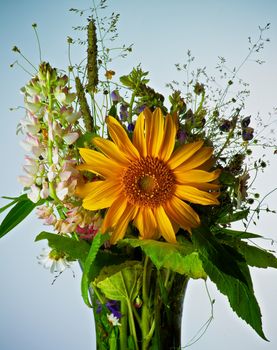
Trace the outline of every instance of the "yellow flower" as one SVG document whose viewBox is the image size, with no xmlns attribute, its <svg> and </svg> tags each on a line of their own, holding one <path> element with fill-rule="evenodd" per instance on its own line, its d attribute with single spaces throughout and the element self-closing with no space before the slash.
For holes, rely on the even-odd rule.
<svg viewBox="0 0 277 350">
<path fill-rule="evenodd" d="M 112 78 L 115 74 L 115 72 L 111 70 L 107 70 L 105 73 L 105 77 L 109 80 L 113 79 Z"/>
<path fill-rule="evenodd" d="M 132 220 L 139 232 L 142 239 L 158 239 L 161 235 L 167 242 L 176 242 L 175 232 L 181 227 L 189 232 L 201 223 L 198 215 L 187 202 L 204 205 L 220 204 L 217 199 L 219 186 L 211 182 L 218 178 L 220 170 L 210 172 L 203 170 L 210 159 L 213 151 L 212 147 L 203 147 L 203 140 L 180 146 L 174 151 L 176 132 L 176 124 L 171 115 L 163 116 L 161 110 L 157 108 L 152 114 L 149 109 L 145 109 L 138 117 L 131 142 L 126 132 L 120 123 L 113 117 L 107 117 L 108 130 L 112 141 L 99 137 L 93 139 L 94 144 L 101 152 L 84 148 L 80 149 L 80 153 L 85 162 L 77 169 L 89 171 L 102 177 L 103 180 L 95 181 L 78 187 L 76 192 L 83 200 L 83 207 L 90 210 L 97 210 L 109 208 L 106 212 L 102 226 L 102 232 L 112 231 L 111 240 L 112 245 L 125 236 L 128 225 Z"/>
</svg>

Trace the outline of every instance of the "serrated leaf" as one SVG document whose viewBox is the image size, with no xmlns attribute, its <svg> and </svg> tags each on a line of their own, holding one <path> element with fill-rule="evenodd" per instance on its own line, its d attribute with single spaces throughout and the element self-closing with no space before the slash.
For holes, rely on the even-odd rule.
<svg viewBox="0 0 277 350">
<path fill-rule="evenodd" d="M 228 213 L 224 216 L 219 218 L 217 221 L 217 223 L 222 224 L 227 224 L 233 222 L 242 220 L 247 218 L 247 217 L 249 213 L 249 209 L 248 209 L 233 213 Z"/>
<path fill-rule="evenodd" d="M 212 236 L 211 236 L 205 231 L 198 229 L 196 233 L 194 229 L 193 236 L 192 236 L 198 246 L 199 254 L 203 264 L 203 267 L 210 279 L 214 282 L 221 293 L 227 296 L 231 307 L 236 314 L 248 323 L 263 339 L 267 340 L 262 329 L 261 312 L 253 291 L 252 283 L 249 282 L 250 276 L 247 264 L 240 261 L 231 264 L 233 267 L 236 266 L 240 269 L 242 275 L 244 275 L 245 283 L 241 278 L 237 278 L 238 272 L 232 273 L 224 268 L 225 258 L 230 263 L 230 257 L 223 254 L 219 260 L 219 256 L 214 258 L 213 254 L 220 254 L 224 252 L 224 250 L 221 251 L 217 246 L 214 249 L 214 242 L 209 242 Z"/>
<path fill-rule="evenodd" d="M 131 88 L 133 84 L 132 83 L 132 82 L 129 77 L 130 76 L 121 76 L 119 79 L 120 81 L 124 86 L 129 87 Z"/>
<path fill-rule="evenodd" d="M 17 201 L 13 208 L 11 209 L 3 220 L 0 226 L 0 238 L 7 234 L 10 231 L 28 216 L 36 206 L 41 205 L 44 201 L 40 201 L 36 203 L 34 203 L 26 197 Z"/>
<path fill-rule="evenodd" d="M 227 235 L 234 238 L 242 239 L 257 238 L 261 238 L 262 236 L 260 235 L 244 231 L 233 230 L 231 229 L 227 229 L 219 227 L 212 227 L 211 230 L 215 235 L 220 234 Z"/>
<path fill-rule="evenodd" d="M 194 249 L 193 245 L 188 241 L 181 244 L 177 243 L 175 244 L 157 241 L 153 240 L 124 239 L 124 241 L 134 247 L 140 247 L 158 269 L 162 268 L 166 268 L 178 273 L 187 275 L 187 276 L 195 279 L 202 278 L 206 279 L 206 274 L 203 269 L 201 261 L 199 258 L 198 254 Z"/>
<path fill-rule="evenodd" d="M 94 238 L 93 240 L 87 256 L 86 257 L 83 267 L 83 273 L 81 283 L 81 290 L 83 299 L 86 304 L 90 307 L 92 307 L 91 303 L 90 302 L 88 294 L 89 290 L 89 286 L 92 280 L 93 270 L 94 268 L 93 263 L 95 259 L 100 248 L 106 240 L 110 237 L 108 233 L 104 235 L 99 232 Z"/>
<path fill-rule="evenodd" d="M 52 233 L 43 231 L 35 238 L 35 241 L 39 241 L 44 239 L 48 240 L 48 243 L 50 247 L 59 251 L 63 252 L 67 254 L 69 260 L 79 260 L 84 261 L 89 251 L 90 247 L 88 243 L 82 240 L 78 241 L 73 238 Z"/>
<path fill-rule="evenodd" d="M 248 244 L 248 243 L 240 241 L 236 245 L 237 248 L 241 254 L 245 257 L 247 264 L 254 267 L 263 268 L 269 268 L 267 267 L 277 268 L 277 258 L 271 253 L 263 249 Z"/>
<path fill-rule="evenodd" d="M 103 268 L 98 276 L 93 283 L 97 288 L 99 288 L 108 299 L 121 301 L 122 300 L 128 300 L 132 302 L 139 293 L 142 283 L 143 268 L 142 264 L 138 261 L 128 261 L 124 263 L 119 265 L 114 265 L 108 266 Z"/>
</svg>

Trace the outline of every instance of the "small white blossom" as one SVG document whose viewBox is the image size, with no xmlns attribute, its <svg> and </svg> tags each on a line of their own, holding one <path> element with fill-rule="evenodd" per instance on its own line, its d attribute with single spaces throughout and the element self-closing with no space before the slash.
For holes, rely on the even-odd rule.
<svg viewBox="0 0 277 350">
<path fill-rule="evenodd" d="M 38 259 L 39 264 L 41 264 L 44 268 L 49 269 L 51 273 L 60 273 L 64 271 L 66 269 L 71 267 L 70 261 L 69 263 L 63 253 L 58 253 L 58 252 L 52 249 L 52 250 L 48 248 L 44 248 L 42 253 L 37 257 Z"/>
<path fill-rule="evenodd" d="M 121 323 L 119 322 L 119 318 L 118 318 L 112 313 L 110 314 L 108 314 L 107 317 L 109 322 L 114 326 L 121 326 Z"/>
</svg>

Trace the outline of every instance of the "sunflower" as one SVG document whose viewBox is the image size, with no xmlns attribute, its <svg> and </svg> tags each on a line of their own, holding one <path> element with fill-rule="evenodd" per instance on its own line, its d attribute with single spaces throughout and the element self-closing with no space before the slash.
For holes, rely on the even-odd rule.
<svg viewBox="0 0 277 350">
<path fill-rule="evenodd" d="M 176 123 L 171 115 L 163 116 L 161 111 L 158 107 L 153 113 L 149 109 L 145 109 L 137 118 L 132 141 L 120 123 L 111 116 L 107 117 L 108 130 L 111 140 L 95 137 L 92 141 L 99 151 L 84 148 L 80 148 L 80 153 L 85 163 L 78 166 L 78 169 L 88 171 L 100 176 L 101 180 L 91 182 L 78 186 L 76 194 L 83 199 L 82 205 L 86 209 L 94 211 L 107 208 L 101 229 L 102 232 L 111 231 L 111 243 L 114 244 L 125 235 L 128 225 L 132 221 L 137 228 L 142 239 L 157 239 L 161 236 L 168 242 L 176 242 L 176 232 L 180 227 L 190 232 L 201 223 L 198 215 L 187 202 L 196 204 L 207 205 L 219 204 L 217 198 L 219 185 L 211 183 L 219 177 L 219 169 L 210 172 L 206 169 L 213 152 L 212 148 L 203 146 L 203 140 L 183 145 L 174 150 L 176 135 Z"/>
</svg>

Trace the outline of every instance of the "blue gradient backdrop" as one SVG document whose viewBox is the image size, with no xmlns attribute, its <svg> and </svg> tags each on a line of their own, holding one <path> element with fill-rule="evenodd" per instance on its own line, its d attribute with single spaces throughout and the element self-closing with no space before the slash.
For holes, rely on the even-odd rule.
<svg viewBox="0 0 277 350">
<path fill-rule="evenodd" d="M 133 54 L 123 61 L 115 61 L 110 68 L 116 71 L 117 75 L 128 73 L 133 66 L 141 62 L 144 69 L 150 71 L 151 85 L 165 94 L 165 83 L 177 77 L 173 63 L 184 62 L 186 52 L 189 48 L 196 57 L 197 66 L 207 66 L 209 73 L 214 74 L 218 55 L 226 57 L 232 67 L 239 64 L 247 53 L 247 36 L 258 36 L 258 25 L 272 24 L 269 33 L 272 42 L 264 49 L 262 56 L 266 61 L 265 65 L 259 66 L 249 61 L 239 75 L 249 82 L 252 93 L 246 107 L 246 115 L 260 113 L 265 122 L 269 112 L 277 103 L 277 2 L 273 0 L 218 1 L 214 0 L 183 1 L 179 0 L 165 1 L 136 1 L 118 0 L 109 2 L 109 10 L 121 13 L 119 29 L 121 43 L 135 43 Z M 94 331 L 91 311 L 83 304 L 80 293 L 80 274 L 77 264 L 74 268 L 76 278 L 68 270 L 51 286 L 53 276 L 37 264 L 36 257 L 45 243 L 34 243 L 34 237 L 44 228 L 32 214 L 22 225 L 0 241 L 0 350 L 23 350 L 94 349 Z M 19 90 L 30 77 L 18 67 L 10 69 L 9 65 L 18 58 L 10 49 L 16 44 L 35 65 L 39 62 L 38 52 L 31 24 L 37 22 L 43 53 L 43 59 L 60 68 L 65 68 L 68 62 L 66 36 L 72 36 L 72 25 L 84 24 L 84 20 L 68 11 L 69 7 L 86 8 L 92 5 L 90 1 L 64 0 L 55 1 L 29 0 L 1 0 L 0 25 L 0 116 L 1 172 L 0 191 L 2 195 L 16 196 L 22 190 L 15 177 L 21 173 L 24 153 L 19 144 L 19 139 L 15 134 L 16 126 L 25 113 L 22 109 L 10 113 L 9 108 L 24 104 Z M 226 300 L 211 283 L 207 283 L 211 294 L 216 301 L 214 307 L 214 320 L 204 337 L 191 348 L 195 350 L 209 349 L 218 350 L 248 349 L 255 350 L 272 350 L 277 348 L 276 302 L 277 290 L 277 271 L 253 269 L 254 284 L 263 315 L 264 330 L 271 343 L 264 342 L 241 320 L 231 311 Z M 184 307 L 184 346 L 210 316 L 210 307 L 203 281 L 192 281 L 189 286 Z M 266 193 L 276 185 L 276 159 L 271 155 L 271 166 L 256 183 L 261 193 Z M 277 222 L 276 216 L 269 215 L 262 218 L 254 230 L 277 240 L 276 228 Z M 277 197 L 274 193 L 266 202 L 276 208 Z M 73 53 L 73 60 L 80 61 L 80 53 L 77 48 Z M 0 205 L 4 205 L 5 201 L 1 199 Z"/>
</svg>

